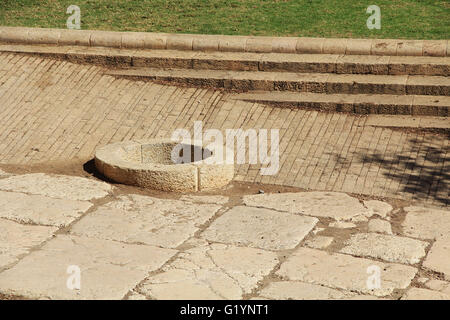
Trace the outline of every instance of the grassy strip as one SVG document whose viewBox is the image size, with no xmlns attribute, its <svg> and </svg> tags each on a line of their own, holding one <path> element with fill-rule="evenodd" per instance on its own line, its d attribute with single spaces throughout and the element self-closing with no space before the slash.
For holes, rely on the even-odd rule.
<svg viewBox="0 0 450 320">
<path fill-rule="evenodd" d="M 450 34 L 450 2 L 446 0 L 378 0 L 374 1 L 350 0 L 95 0 L 0 0 L 0 25 L 59 28 L 65 28 L 68 15 L 65 11 L 70 4 L 78 5 L 81 10 L 82 29 L 184 33 L 244 35 L 366 38 L 440 39 L 448 39 Z M 366 28 L 366 21 L 369 16 L 365 11 L 370 4 L 377 4 L 381 9 L 381 30 Z"/>
</svg>

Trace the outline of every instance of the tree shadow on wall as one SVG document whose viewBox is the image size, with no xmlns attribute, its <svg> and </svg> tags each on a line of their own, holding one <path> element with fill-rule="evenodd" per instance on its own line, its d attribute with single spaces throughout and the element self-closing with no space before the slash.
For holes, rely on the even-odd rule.
<svg viewBox="0 0 450 320">
<path fill-rule="evenodd" d="M 385 169 L 384 177 L 400 182 L 400 192 L 411 194 L 411 198 L 421 200 L 432 198 L 437 202 L 445 206 L 450 204 L 449 198 L 450 178 L 450 146 L 440 147 L 440 145 L 444 145 L 442 140 L 450 140 L 450 133 L 435 135 L 425 135 L 415 139 L 410 139 L 408 147 L 399 153 L 387 154 L 360 155 L 361 160 L 366 162 L 379 164 L 380 169 Z"/>
</svg>

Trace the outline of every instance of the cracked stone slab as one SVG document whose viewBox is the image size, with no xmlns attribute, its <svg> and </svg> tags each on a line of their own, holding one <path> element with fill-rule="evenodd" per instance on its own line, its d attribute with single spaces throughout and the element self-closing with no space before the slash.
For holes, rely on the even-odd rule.
<svg viewBox="0 0 450 320">
<path fill-rule="evenodd" d="M 313 238 L 306 241 L 305 244 L 306 247 L 318 249 L 324 249 L 328 247 L 333 241 L 333 237 L 325 236 L 317 236 Z"/>
<path fill-rule="evenodd" d="M 318 285 L 296 281 L 276 281 L 272 282 L 259 293 L 259 296 L 273 300 L 329 300 L 350 299 L 357 296 L 355 293 L 338 290 Z"/>
<path fill-rule="evenodd" d="M 230 244 L 243 245 L 262 249 L 275 250 L 291 249 L 297 246 L 303 239 L 314 227 L 318 221 L 318 219 L 310 217 L 294 215 L 267 209 L 255 208 L 243 206 L 238 206 L 231 209 L 214 221 L 200 236 L 211 241 L 213 241 Z"/>
<path fill-rule="evenodd" d="M 372 211 L 363 206 L 358 199 L 350 196 L 344 193 L 332 192 L 300 192 L 296 193 L 278 193 L 251 195 L 244 196 L 243 198 L 245 205 L 255 207 L 262 207 L 291 213 L 311 216 L 332 218 L 336 220 L 347 220 L 357 216 L 367 216 L 372 215 Z"/>
<path fill-rule="evenodd" d="M 184 195 L 180 197 L 180 200 L 185 201 L 196 203 L 203 203 L 214 204 L 223 205 L 227 203 L 229 199 L 229 198 L 225 196 L 215 195 L 202 196 L 196 195 Z"/>
<path fill-rule="evenodd" d="M 34 174 L 29 174 L 13 176 L 4 179 L 0 179 L 0 190 L 19 192 L 56 198 L 74 200 L 91 200 L 105 197 L 111 192 L 112 188 L 109 184 L 91 179 L 81 177 L 60 175 L 50 175 L 42 173 L 32 173 Z"/>
<path fill-rule="evenodd" d="M 364 205 L 365 206 L 372 212 L 371 216 L 372 215 L 376 214 L 383 218 L 386 218 L 389 213 L 393 210 L 393 207 L 388 203 L 383 201 L 375 200 L 365 200 L 367 201 L 363 201 Z"/>
<path fill-rule="evenodd" d="M 423 264 L 423 267 L 427 268 L 440 273 L 444 274 L 445 280 L 450 281 L 450 236 L 446 235 L 437 239 L 433 244 Z"/>
<path fill-rule="evenodd" d="M 175 260 L 163 268 L 163 272 L 152 276 L 143 283 L 140 292 L 157 299 L 191 299 L 195 300 L 210 299 L 242 299 L 243 295 L 251 292 L 263 278 L 277 265 L 278 261 L 275 253 L 254 248 L 238 247 L 232 245 L 214 244 L 209 245 L 203 241 L 198 241 L 197 247 L 194 247 L 179 254 Z"/>
<path fill-rule="evenodd" d="M 410 288 L 402 298 L 402 300 L 450 300 L 450 296 L 446 294 L 439 292 L 426 289 L 422 288 L 418 288 L 412 287 L 414 288 Z"/>
<path fill-rule="evenodd" d="M 88 210 L 93 204 L 86 201 L 59 199 L 51 198 L 39 195 L 30 195 L 22 193 L 0 191 L 0 217 L 6 218 L 12 220 L 22 223 L 44 225 L 61 227 L 66 226 L 76 219 Z"/>
<path fill-rule="evenodd" d="M 284 262 L 276 273 L 285 280 L 298 281 L 349 291 L 380 296 L 390 295 L 396 289 L 404 289 L 409 286 L 417 271 L 414 267 L 391 263 L 384 263 L 363 258 L 358 258 L 343 254 L 335 253 L 328 253 L 324 251 L 302 247 L 298 249 Z M 379 288 L 372 288 L 367 285 L 370 283 L 370 277 L 376 276 L 369 267 L 373 268 L 373 266 L 379 267 L 381 284 Z"/>
<path fill-rule="evenodd" d="M 0 219 L 0 268 L 4 267 L 17 261 L 19 257 L 29 252 L 32 247 L 37 246 L 53 236 L 54 232 L 56 232 L 57 228 L 44 226 L 23 225 L 15 222 L 3 219 Z"/>
<path fill-rule="evenodd" d="M 368 231 L 371 232 L 383 233 L 391 235 L 393 234 L 392 229 L 390 222 L 380 219 L 370 219 L 368 223 Z"/>
<path fill-rule="evenodd" d="M 358 256 L 371 257 L 391 262 L 395 262 L 407 264 L 414 264 L 419 262 L 426 255 L 425 250 L 428 245 L 427 242 L 409 238 L 375 233 L 361 233 L 352 236 L 346 243 L 345 247 L 340 250 L 340 252 Z"/>
<path fill-rule="evenodd" d="M 177 200 L 161 199 L 138 195 L 122 196 L 117 200 L 101 207 L 85 216 L 72 227 L 70 233 L 109 240 L 115 240 L 130 243 L 139 243 L 170 248 L 175 248 L 194 235 L 201 225 L 207 222 L 221 207 L 216 205 L 206 204 L 195 204 Z"/>
<path fill-rule="evenodd" d="M 147 297 L 146 296 L 134 291 L 127 297 L 127 300 L 147 300 Z"/>
<path fill-rule="evenodd" d="M 176 250 L 166 249 L 143 245 L 132 245 L 103 240 L 73 236 L 60 235 L 45 244 L 42 248 L 29 254 L 21 260 L 12 268 L 0 273 L 0 293 L 8 295 L 17 295 L 35 299 L 43 298 L 58 299 L 121 299 L 151 272 L 159 268 L 175 254 Z M 68 266 L 79 266 L 81 290 L 73 290 L 68 288 L 67 283 L 77 275 L 68 273 Z"/>
<path fill-rule="evenodd" d="M 423 239 L 435 239 L 441 236 L 450 234 L 450 211 L 441 209 L 412 206 L 403 208 L 407 213 L 407 214 L 403 223 L 402 224 L 403 232 L 405 235 Z"/>
</svg>

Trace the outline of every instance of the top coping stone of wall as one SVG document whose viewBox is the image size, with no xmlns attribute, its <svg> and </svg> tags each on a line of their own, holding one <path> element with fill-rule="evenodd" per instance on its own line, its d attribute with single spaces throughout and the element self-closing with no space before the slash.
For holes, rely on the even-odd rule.
<svg viewBox="0 0 450 320">
<path fill-rule="evenodd" d="M 244 52 L 267 53 L 328 54 L 344 54 L 402 56 L 430 56 L 447 57 L 450 53 L 449 40 L 414 40 L 392 39 L 367 39 L 288 37 L 266 37 L 244 36 L 214 35 L 179 34 L 137 32 L 124 32 L 89 30 L 79 30 L 17 27 L 0 27 L 0 43 L 39 44 L 51 45 L 104 47 L 134 49 L 159 49 L 201 51 Z"/>
</svg>

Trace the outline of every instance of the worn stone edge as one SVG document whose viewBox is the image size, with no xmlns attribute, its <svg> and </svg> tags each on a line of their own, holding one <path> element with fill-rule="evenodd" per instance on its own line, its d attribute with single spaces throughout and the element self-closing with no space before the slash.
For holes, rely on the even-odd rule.
<svg viewBox="0 0 450 320">
<path fill-rule="evenodd" d="M 404 56 L 436 56 L 445 57 L 450 55 L 449 40 L 413 40 L 391 39 L 350 39 L 295 37 L 265 37 L 243 36 L 153 33 L 141 32 L 124 32 L 89 30 L 77 30 L 61 29 L 14 27 L 0 26 L 0 43 L 40 44 L 100 47 L 139 49 L 156 49 L 200 51 L 245 52 L 268 53 L 294 53 L 341 54 Z"/>
</svg>

